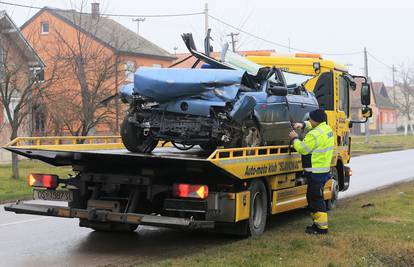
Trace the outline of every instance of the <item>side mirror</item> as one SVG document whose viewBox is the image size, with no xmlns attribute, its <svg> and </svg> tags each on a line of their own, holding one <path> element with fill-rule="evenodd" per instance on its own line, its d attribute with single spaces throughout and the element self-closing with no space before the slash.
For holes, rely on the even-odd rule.
<svg viewBox="0 0 414 267">
<path fill-rule="evenodd" d="M 372 109 L 369 107 L 363 107 L 362 110 L 362 115 L 364 118 L 368 118 L 372 117 Z"/>
<path fill-rule="evenodd" d="M 361 89 L 361 101 L 362 105 L 366 106 L 370 105 L 370 95 L 371 97 L 370 88 L 370 84 L 368 83 L 363 83 Z"/>
<path fill-rule="evenodd" d="M 272 86 L 268 88 L 268 93 L 272 95 L 281 96 L 286 96 L 288 93 L 288 89 L 286 87 L 280 86 Z"/>
</svg>

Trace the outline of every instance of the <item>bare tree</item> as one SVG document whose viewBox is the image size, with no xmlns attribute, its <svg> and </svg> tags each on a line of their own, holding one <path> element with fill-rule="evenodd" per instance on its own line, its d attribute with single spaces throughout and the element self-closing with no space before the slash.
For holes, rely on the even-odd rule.
<svg viewBox="0 0 414 267">
<path fill-rule="evenodd" d="M 92 19 L 87 14 L 83 14 L 81 9 L 80 13 L 71 13 L 73 22 L 79 26 L 76 30 L 75 38 L 69 39 L 67 33 L 59 29 L 55 29 L 48 34 L 53 34 L 54 44 L 48 50 L 48 66 L 51 62 L 59 74 L 56 79 L 52 90 L 45 94 L 50 112 L 50 122 L 54 127 L 59 127 L 59 131 L 55 128 L 55 132 L 60 132 L 67 130 L 71 135 L 78 136 L 85 136 L 89 134 L 91 130 L 99 124 L 105 124 L 110 125 L 117 110 L 118 102 L 107 106 L 100 105 L 103 100 L 114 94 L 114 88 L 118 87 L 117 77 L 119 70 L 118 66 L 119 62 L 117 53 L 96 41 L 92 36 L 100 30 L 100 17 Z M 116 32 L 114 33 L 113 43 L 117 42 Z M 88 30 L 87 34 L 84 29 Z"/>
<path fill-rule="evenodd" d="M 408 126 L 412 134 L 414 134 L 414 131 L 412 123 L 412 117 L 414 113 L 414 71 L 412 67 L 408 67 L 401 65 L 398 72 L 398 79 L 397 88 L 398 92 L 397 94 L 396 101 L 400 114 L 405 117 L 404 124 L 404 135 L 408 135 Z"/>
<path fill-rule="evenodd" d="M 40 84 L 38 80 L 37 71 L 29 66 L 28 61 L 24 56 L 17 54 L 15 45 L 8 40 L 3 38 L 0 42 L 0 103 L 4 110 L 4 122 L 3 129 L 7 129 L 10 130 L 10 140 L 15 139 L 18 135 L 19 131 L 24 129 L 22 128 L 27 125 L 27 118 L 31 111 L 31 105 L 39 99 L 41 90 L 47 85 L 45 84 Z M 12 156 L 12 177 L 17 180 L 19 176 L 18 167 L 18 159 L 17 155 L 13 153 Z"/>
</svg>

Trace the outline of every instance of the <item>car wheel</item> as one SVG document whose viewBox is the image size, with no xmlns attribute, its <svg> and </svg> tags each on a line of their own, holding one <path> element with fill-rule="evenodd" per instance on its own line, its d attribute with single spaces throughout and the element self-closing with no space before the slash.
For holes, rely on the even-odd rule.
<svg viewBox="0 0 414 267">
<path fill-rule="evenodd" d="M 260 129 L 257 124 L 253 121 L 249 120 L 244 122 L 242 128 L 242 132 L 241 143 L 242 147 L 254 147 L 261 146 L 263 143 L 262 136 L 260 130 Z"/>
<path fill-rule="evenodd" d="M 149 134 L 145 136 L 139 128 L 134 125 L 128 121 L 128 116 L 126 116 L 123 121 L 121 127 L 121 138 L 124 145 L 129 151 L 139 153 L 149 153 L 154 150 L 158 143 L 158 141 L 156 140 Z"/>
<path fill-rule="evenodd" d="M 326 204 L 327 210 L 331 210 L 335 208 L 337 208 L 336 207 L 339 194 L 338 172 L 336 167 L 333 167 L 331 170 L 332 186 L 332 195 L 331 199 L 327 200 L 326 199 Z"/>
</svg>

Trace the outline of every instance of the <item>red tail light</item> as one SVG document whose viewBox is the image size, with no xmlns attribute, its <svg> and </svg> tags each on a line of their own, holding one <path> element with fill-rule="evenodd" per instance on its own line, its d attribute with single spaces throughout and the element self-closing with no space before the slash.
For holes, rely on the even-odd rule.
<svg viewBox="0 0 414 267">
<path fill-rule="evenodd" d="M 56 175 L 44 174 L 29 174 L 28 179 L 28 185 L 32 187 L 42 187 L 50 189 L 55 189 L 58 185 L 58 178 L 60 178 Z"/>
<path fill-rule="evenodd" d="M 176 197 L 187 198 L 191 198 L 206 199 L 208 196 L 208 186 L 206 185 L 201 185 L 181 184 L 174 184 L 173 187 L 173 195 Z"/>
</svg>

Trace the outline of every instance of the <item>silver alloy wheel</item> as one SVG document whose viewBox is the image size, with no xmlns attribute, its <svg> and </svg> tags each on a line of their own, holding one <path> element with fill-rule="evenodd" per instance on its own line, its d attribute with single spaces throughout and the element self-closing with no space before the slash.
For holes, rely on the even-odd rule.
<svg viewBox="0 0 414 267">
<path fill-rule="evenodd" d="M 259 129 L 255 126 L 251 126 L 253 127 L 249 127 L 245 130 L 247 133 L 244 138 L 244 141 L 246 145 L 246 147 L 255 147 L 260 146 L 261 142 L 261 138 Z"/>
</svg>

